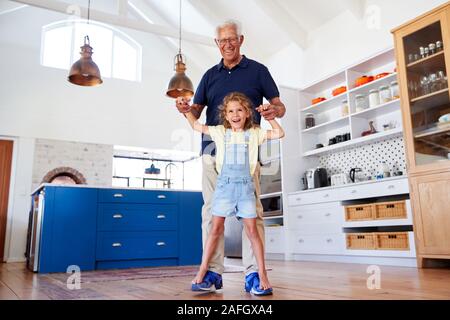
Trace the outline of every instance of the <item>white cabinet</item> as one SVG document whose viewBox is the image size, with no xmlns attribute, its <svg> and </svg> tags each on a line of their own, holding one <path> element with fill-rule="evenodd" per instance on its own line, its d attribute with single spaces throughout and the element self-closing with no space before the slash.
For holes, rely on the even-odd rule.
<svg viewBox="0 0 450 320">
<path fill-rule="evenodd" d="M 327 254 L 336 255 L 343 254 L 345 242 L 343 234 L 335 233 L 337 234 L 325 234 L 307 235 L 296 232 L 292 233 L 291 234 L 289 239 L 292 246 L 292 250 L 294 254 Z"/>
<path fill-rule="evenodd" d="M 282 227 L 266 227 L 265 230 L 265 252 L 271 254 L 271 253 L 276 254 L 283 254 L 285 251 L 285 245 L 284 228 Z"/>
</svg>

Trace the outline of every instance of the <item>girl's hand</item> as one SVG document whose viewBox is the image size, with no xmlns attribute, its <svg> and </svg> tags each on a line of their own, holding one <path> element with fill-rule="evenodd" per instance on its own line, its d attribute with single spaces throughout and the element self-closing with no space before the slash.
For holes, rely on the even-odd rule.
<svg viewBox="0 0 450 320">
<path fill-rule="evenodd" d="M 179 112 L 184 114 L 187 113 L 191 111 L 191 107 L 189 103 L 190 103 L 191 99 L 183 97 L 178 97 L 176 100 L 176 106 Z"/>
</svg>

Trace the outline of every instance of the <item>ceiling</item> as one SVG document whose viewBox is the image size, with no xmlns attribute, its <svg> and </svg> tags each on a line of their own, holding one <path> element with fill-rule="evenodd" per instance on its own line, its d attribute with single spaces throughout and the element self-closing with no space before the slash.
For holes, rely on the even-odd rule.
<svg viewBox="0 0 450 320">
<path fill-rule="evenodd" d="M 282 48 L 293 43 L 303 49 L 308 48 L 308 40 L 312 32 L 316 30 L 348 9 L 358 18 L 362 20 L 365 0 L 211 0 L 182 0 L 182 17 L 183 43 L 189 46 L 193 44 L 201 44 L 196 46 L 200 56 L 205 54 L 209 48 L 214 47 L 214 39 L 215 26 L 228 19 L 235 19 L 242 22 L 245 39 L 243 52 L 258 59 L 267 58 Z M 179 19 L 179 0 L 91 0 L 91 18 L 103 22 L 157 34 L 170 39 L 173 45 L 177 46 Z M 86 17 L 88 0 L 17 0 L 17 1 L 0 1 L 0 15 L 9 13 L 15 7 L 21 7 L 25 4 L 66 13 L 70 5 L 78 5 L 81 9 L 81 16 Z"/>
</svg>

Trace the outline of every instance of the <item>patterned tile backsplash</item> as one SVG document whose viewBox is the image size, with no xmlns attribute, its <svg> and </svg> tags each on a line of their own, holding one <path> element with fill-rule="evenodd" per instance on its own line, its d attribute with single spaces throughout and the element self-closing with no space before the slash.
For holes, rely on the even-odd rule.
<svg viewBox="0 0 450 320">
<path fill-rule="evenodd" d="M 399 137 L 397 138 L 391 138 L 374 143 L 320 157 L 319 162 L 321 167 L 326 168 L 329 176 L 336 174 L 343 173 L 348 174 L 351 168 L 362 168 L 366 174 L 374 177 L 377 173 L 379 166 L 383 161 L 387 163 L 391 170 L 391 172 L 402 171 L 405 176 L 406 170 L 405 150 L 403 137 Z"/>
</svg>

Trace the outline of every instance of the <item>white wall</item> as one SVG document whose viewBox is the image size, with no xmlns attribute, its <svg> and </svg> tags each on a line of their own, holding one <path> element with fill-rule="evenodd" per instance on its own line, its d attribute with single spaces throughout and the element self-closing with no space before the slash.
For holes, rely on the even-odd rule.
<svg viewBox="0 0 450 320">
<path fill-rule="evenodd" d="M 28 222 L 31 199 L 30 196 L 31 189 L 34 151 L 35 139 L 29 138 L 19 138 L 14 140 L 14 154 L 12 172 L 12 188 L 10 191 L 11 195 L 8 208 L 7 232 L 5 242 L 5 257 L 7 262 L 25 261 L 26 238 L 28 226 Z"/>
<path fill-rule="evenodd" d="M 143 67 L 141 83 L 106 78 L 100 87 L 83 87 L 72 85 L 66 79 L 69 71 L 40 66 L 41 27 L 49 23 L 65 19 L 65 15 L 31 7 L 27 8 L 0 16 L 0 69 L 2 73 L 2 84 L 0 88 L 0 134 L 12 136 L 50 139 L 163 149 L 172 149 L 179 143 L 172 138 L 173 133 L 181 129 L 191 131 L 184 117 L 179 114 L 174 106 L 174 101 L 165 96 L 166 87 L 173 74 L 173 59 L 178 50 L 168 45 L 164 38 L 133 30 L 121 29 L 137 41 L 143 46 Z M 196 87 L 203 72 L 192 63 L 188 67 L 187 73 Z M 188 147 L 190 151 L 197 151 L 199 143 L 191 143 Z M 95 60 L 95 39 L 91 39 L 91 43 L 94 48 L 94 62 Z"/>
<path fill-rule="evenodd" d="M 293 87 L 302 88 L 322 79 L 364 59 L 393 46 L 393 37 L 390 31 L 394 28 L 448 1 L 445 0 L 367 0 L 367 11 L 363 19 L 358 19 L 349 11 L 344 12 L 309 35 L 308 46 L 307 50 L 302 50 L 293 43 L 282 49 L 270 59 L 268 65 L 274 77 L 279 84 Z M 379 25 L 377 26 L 375 15 L 379 9 Z"/>
</svg>

